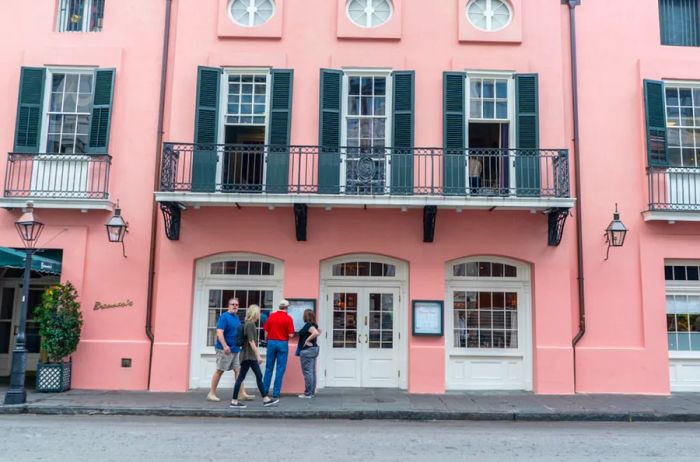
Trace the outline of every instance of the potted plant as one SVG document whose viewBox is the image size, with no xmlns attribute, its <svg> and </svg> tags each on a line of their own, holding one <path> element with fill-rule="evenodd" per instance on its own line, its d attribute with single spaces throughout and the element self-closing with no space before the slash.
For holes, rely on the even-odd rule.
<svg viewBox="0 0 700 462">
<path fill-rule="evenodd" d="M 41 303 L 35 308 L 35 319 L 39 326 L 39 333 L 41 337 L 41 345 L 40 360 L 37 367 L 36 384 L 37 391 L 44 392 L 62 392 L 70 389 L 71 375 L 71 360 L 65 361 L 77 348 L 83 323 L 82 315 L 76 289 L 69 281 L 65 283 L 52 286 L 43 293 Z"/>
</svg>

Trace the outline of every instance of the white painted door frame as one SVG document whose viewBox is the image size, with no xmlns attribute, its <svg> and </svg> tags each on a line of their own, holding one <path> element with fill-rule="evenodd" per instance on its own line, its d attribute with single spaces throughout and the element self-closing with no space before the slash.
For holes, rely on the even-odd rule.
<svg viewBox="0 0 700 462">
<path fill-rule="evenodd" d="M 349 255 L 321 262 L 321 277 L 318 315 L 319 323 L 323 332 L 319 343 L 320 349 L 318 364 L 318 388 L 326 388 L 326 372 L 328 368 L 329 350 L 332 340 L 332 303 L 331 296 L 334 290 L 340 289 L 349 290 L 354 288 L 369 289 L 398 289 L 399 299 L 396 303 L 395 314 L 398 318 L 398 367 L 400 372 L 399 383 L 399 389 L 408 389 L 408 320 L 409 316 L 408 291 L 408 264 L 402 261 L 386 257 L 370 254 Z M 332 276 L 332 266 L 337 263 L 367 261 L 395 265 L 396 269 L 396 277 L 354 277 Z"/>
</svg>

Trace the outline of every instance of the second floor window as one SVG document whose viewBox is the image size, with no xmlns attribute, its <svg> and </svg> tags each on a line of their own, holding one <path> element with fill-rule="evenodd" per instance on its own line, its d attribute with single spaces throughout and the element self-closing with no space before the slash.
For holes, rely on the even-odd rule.
<svg viewBox="0 0 700 462">
<path fill-rule="evenodd" d="M 105 0 L 59 0 L 58 4 L 57 27 L 57 32 L 97 32 L 102 30 L 102 26 L 104 14 Z"/>
<path fill-rule="evenodd" d="M 661 39 L 661 45 L 684 46 L 700 46 L 700 25 L 699 0 L 659 0 L 659 12 Z"/>
<path fill-rule="evenodd" d="M 51 71 L 49 75 L 50 92 L 47 111 L 48 119 L 48 128 L 46 138 L 46 153 L 77 154 L 83 154 L 87 152 L 93 91 L 93 82 L 94 74 L 90 71 Z"/>
<path fill-rule="evenodd" d="M 668 141 L 667 141 L 669 165 L 675 167 L 700 167 L 700 116 L 700 85 L 694 85 L 689 83 L 675 85 L 667 83 L 665 87 L 667 130 Z"/>
</svg>

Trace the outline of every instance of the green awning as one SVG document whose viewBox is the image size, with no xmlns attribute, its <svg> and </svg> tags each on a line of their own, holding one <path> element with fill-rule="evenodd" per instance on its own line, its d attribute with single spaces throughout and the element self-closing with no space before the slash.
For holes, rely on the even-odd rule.
<svg viewBox="0 0 700 462">
<path fill-rule="evenodd" d="M 32 256 L 32 262 L 31 267 L 33 271 L 44 273 L 60 275 L 61 271 L 61 264 L 59 252 L 46 250 L 48 251 L 40 251 Z M 25 251 L 4 247 L 0 247 L 0 267 L 4 267 L 24 269 Z"/>
</svg>

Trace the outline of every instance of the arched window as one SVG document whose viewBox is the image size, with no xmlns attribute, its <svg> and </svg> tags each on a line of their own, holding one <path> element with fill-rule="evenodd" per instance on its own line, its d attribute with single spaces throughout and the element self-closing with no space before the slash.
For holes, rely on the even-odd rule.
<svg viewBox="0 0 700 462">
<path fill-rule="evenodd" d="M 210 264 L 210 274 L 213 275 L 263 276 L 275 276 L 275 264 L 267 262 L 251 260 L 228 260 L 216 262 Z"/>
<path fill-rule="evenodd" d="M 335 276 L 360 277 L 396 277 L 396 265 L 377 262 L 363 261 L 357 261 L 355 262 L 349 262 L 334 264 L 332 268 L 332 275 Z"/>
</svg>

